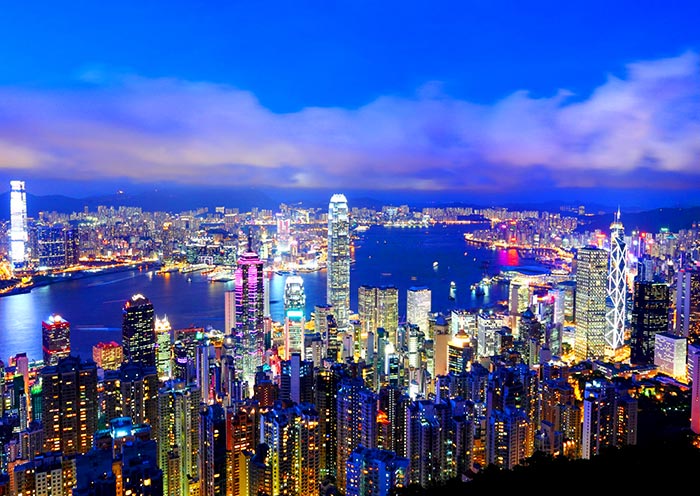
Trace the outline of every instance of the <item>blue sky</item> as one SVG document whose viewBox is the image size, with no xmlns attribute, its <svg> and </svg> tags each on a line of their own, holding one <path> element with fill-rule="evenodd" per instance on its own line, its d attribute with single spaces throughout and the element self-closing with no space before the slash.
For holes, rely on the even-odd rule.
<svg viewBox="0 0 700 496">
<path fill-rule="evenodd" d="M 5 2 L 0 17 L 0 180 L 25 179 L 31 191 L 42 194 L 57 190 L 74 195 L 166 184 L 282 187 L 303 189 L 447 192 L 459 198 L 600 200 L 601 192 L 641 203 L 644 197 L 669 204 L 700 203 L 700 1 L 534 2 L 464 1 L 244 2 L 38 2 Z"/>
</svg>

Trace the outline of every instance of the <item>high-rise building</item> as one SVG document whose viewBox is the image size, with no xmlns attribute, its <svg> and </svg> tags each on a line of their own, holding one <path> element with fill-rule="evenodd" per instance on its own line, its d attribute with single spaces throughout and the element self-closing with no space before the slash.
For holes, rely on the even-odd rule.
<svg viewBox="0 0 700 496">
<path fill-rule="evenodd" d="M 340 332 L 346 332 L 349 327 L 350 283 L 350 266 L 351 262 L 348 206 L 346 198 L 343 194 L 333 194 L 330 200 L 328 218 L 327 269 L 327 303 L 333 306 L 337 325 Z"/>
<path fill-rule="evenodd" d="M 376 334 L 377 328 L 382 328 L 392 342 L 395 342 L 398 328 L 398 289 L 394 286 L 379 286 L 361 285 L 358 290 L 358 311 L 360 323 L 359 335 L 355 336 L 355 342 L 360 342 L 364 357 L 367 352 L 367 339 L 370 333 Z"/>
<path fill-rule="evenodd" d="M 123 347 L 114 341 L 110 342 L 100 342 L 93 346 L 92 357 L 98 367 L 104 370 L 117 370 L 123 362 Z"/>
<path fill-rule="evenodd" d="M 235 289 L 233 290 L 229 290 L 224 293 L 224 312 L 225 328 L 224 330 L 225 334 L 232 334 L 236 319 L 235 320 L 236 302 L 236 293 Z"/>
<path fill-rule="evenodd" d="M 145 367 L 139 363 L 130 362 L 121 364 L 118 370 L 107 370 L 102 381 L 101 413 L 107 422 L 119 417 L 129 417 L 134 423 L 154 426 L 153 437 L 158 433 L 154 430 L 158 419 L 158 398 L 159 382 L 156 367 Z"/>
<path fill-rule="evenodd" d="M 363 437 L 368 437 L 370 431 L 376 428 L 377 405 L 375 400 L 374 413 L 366 411 L 366 403 L 362 400 L 367 398 L 363 392 L 370 392 L 365 388 L 363 379 L 359 377 L 344 377 L 340 381 L 337 393 L 337 432 L 337 472 L 336 479 L 339 489 L 344 490 L 346 479 L 346 463 L 353 450 L 362 444 Z"/>
<path fill-rule="evenodd" d="M 9 182 L 11 187 L 10 196 L 10 256 L 14 269 L 25 269 L 28 260 L 27 253 L 28 231 L 27 226 L 27 210 L 25 185 L 24 181 L 13 180 Z"/>
<path fill-rule="evenodd" d="M 667 284 L 648 281 L 636 281 L 634 285 L 630 345 L 630 358 L 633 363 L 639 365 L 648 365 L 653 363 L 655 338 L 656 333 L 669 331 L 669 288 Z"/>
<path fill-rule="evenodd" d="M 65 267 L 67 258 L 66 253 L 66 242 L 63 225 L 38 225 L 36 229 L 36 242 L 38 265 L 41 268 L 49 268 L 56 269 Z"/>
<path fill-rule="evenodd" d="M 248 394 L 252 394 L 257 367 L 263 364 L 264 350 L 265 352 L 263 263 L 255 252 L 247 251 L 239 257 L 235 274 L 235 318 L 233 328 L 235 364 L 239 379 L 247 382 Z"/>
<path fill-rule="evenodd" d="M 627 280 L 626 260 L 627 256 L 627 248 L 624 239 L 624 227 L 620 220 L 620 212 L 618 208 L 614 221 L 610 227 L 610 250 L 608 266 L 607 283 L 606 316 L 606 331 L 605 336 L 606 344 L 613 350 L 617 350 L 623 346 L 626 324 Z"/>
<path fill-rule="evenodd" d="M 655 334 L 654 339 L 654 363 L 657 367 L 658 372 L 668 375 L 681 382 L 687 382 L 687 370 L 686 366 L 687 358 L 687 338 L 666 332 L 660 332 Z"/>
<path fill-rule="evenodd" d="M 166 381 L 164 386 L 158 393 L 158 427 L 157 440 L 159 453 L 158 458 L 159 467 L 163 472 L 163 494 L 178 496 L 186 496 L 190 494 L 199 494 L 200 481 L 199 476 L 199 448 L 200 396 L 199 389 L 193 385 L 186 385 L 183 381 Z"/>
<path fill-rule="evenodd" d="M 284 319 L 285 347 L 285 356 L 288 360 L 294 353 L 304 354 L 305 302 L 305 297 L 303 279 L 297 275 L 290 275 L 285 279 L 284 296 Z"/>
<path fill-rule="evenodd" d="M 677 273 L 676 294 L 676 310 L 675 333 L 681 336 L 687 337 L 690 344 L 700 343 L 700 269 L 696 267 L 682 269 Z"/>
<path fill-rule="evenodd" d="M 428 339 L 432 339 L 429 327 L 429 315 L 432 309 L 431 302 L 432 295 L 429 287 L 425 286 L 412 286 L 407 290 L 406 311 L 406 319 L 409 324 L 417 325 L 421 331 L 425 334 Z"/>
<path fill-rule="evenodd" d="M 122 343 L 125 357 L 125 361 L 139 363 L 145 366 L 156 366 L 156 340 L 154 308 L 150 300 L 141 294 L 136 294 L 124 303 L 122 314 Z"/>
<path fill-rule="evenodd" d="M 42 420 L 44 432 L 44 443 L 45 451 L 60 451 L 65 455 L 87 452 L 92 447 L 93 435 L 97 429 L 98 409 L 97 384 L 97 365 L 91 361 L 81 361 L 79 357 L 71 356 L 62 359 L 54 366 L 46 366 L 40 370 L 40 378 L 42 386 Z"/>
<path fill-rule="evenodd" d="M 360 446 L 353 451 L 347 463 L 346 496 L 363 496 L 367 495 L 378 496 L 391 496 L 396 490 L 407 486 L 408 459 L 397 456 L 392 450 L 372 449 Z"/>
<path fill-rule="evenodd" d="M 689 376 L 688 378 L 691 385 L 691 404 L 690 429 L 695 435 L 700 435 L 700 347 L 691 344 L 688 348 L 688 362 Z"/>
<path fill-rule="evenodd" d="M 164 381 L 172 376 L 172 329 L 166 315 L 161 319 L 156 317 L 155 322 L 156 344 L 156 365 L 158 372 L 159 378 Z"/>
<path fill-rule="evenodd" d="M 55 314 L 49 317 L 46 321 L 42 321 L 42 344 L 44 364 L 51 366 L 56 365 L 60 359 L 67 357 L 70 353 L 70 323 L 59 315 Z"/>
<path fill-rule="evenodd" d="M 580 361 L 601 359 L 605 356 L 606 306 L 606 290 L 608 255 L 605 250 L 591 246 L 579 248 L 576 258 L 576 273 L 575 320 L 576 324 L 574 350 L 576 359 Z"/>
</svg>

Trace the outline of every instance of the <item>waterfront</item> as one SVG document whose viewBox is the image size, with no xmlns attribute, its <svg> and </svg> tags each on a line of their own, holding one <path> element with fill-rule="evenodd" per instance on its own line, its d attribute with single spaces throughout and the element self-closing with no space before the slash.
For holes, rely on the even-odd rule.
<svg viewBox="0 0 700 496">
<path fill-rule="evenodd" d="M 152 301 L 157 317 L 167 316 L 174 329 L 192 326 L 224 329 L 224 292 L 233 288 L 233 282 L 212 282 L 199 272 L 184 274 L 177 272 L 158 275 L 155 270 L 135 270 L 58 283 L 33 289 L 31 293 L 0 297 L 0 357 L 6 364 L 9 357 L 25 351 L 30 359 L 41 359 L 41 322 L 53 313 L 59 314 L 71 323 L 71 345 L 73 353 L 88 358 L 95 343 L 102 341 L 121 341 L 121 309 L 124 302 L 134 293 L 142 293 Z M 458 225 L 437 225 L 425 228 L 394 228 L 374 226 L 361 233 L 355 244 L 351 269 L 351 309 L 356 310 L 357 289 L 361 284 L 397 286 L 399 293 L 399 314 L 405 316 L 406 290 L 412 286 L 428 286 L 432 291 L 432 311 L 445 311 L 455 308 L 475 308 L 488 306 L 507 298 L 506 285 L 492 285 L 483 296 L 477 296 L 470 288 L 471 284 L 480 280 L 486 270 L 492 274 L 504 267 L 536 264 L 532 261 L 520 259 L 516 250 L 493 250 L 466 244 L 463 235 L 472 226 Z M 306 317 L 309 318 L 315 304 L 326 302 L 326 271 L 302 273 L 306 295 Z M 270 280 L 270 314 L 275 321 L 282 321 L 284 275 L 272 274 Z M 449 299 L 450 281 L 456 282 L 455 300 Z"/>
</svg>

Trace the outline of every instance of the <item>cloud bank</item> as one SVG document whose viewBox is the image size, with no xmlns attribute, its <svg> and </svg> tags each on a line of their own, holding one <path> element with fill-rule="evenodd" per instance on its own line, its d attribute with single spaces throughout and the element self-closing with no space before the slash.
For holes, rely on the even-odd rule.
<svg viewBox="0 0 700 496">
<path fill-rule="evenodd" d="M 476 104 L 444 95 L 437 84 L 428 84 L 411 98 L 384 96 L 355 109 L 309 107 L 293 113 L 277 114 L 262 106 L 254 94 L 225 85 L 170 79 L 148 79 L 135 76 L 120 77 L 117 81 L 91 83 L 67 91 L 0 88 L 0 168 L 17 176 L 80 180 L 120 178 L 136 181 L 168 181 L 196 185 L 283 186 L 304 188 L 413 189 L 427 190 L 508 191 L 526 187 L 588 188 L 610 185 L 633 188 L 697 188 L 700 183 L 700 55 L 690 51 L 677 57 L 629 64 L 623 76 L 611 76 L 590 94 L 582 97 L 563 90 L 548 98 L 535 98 L 522 89 L 491 105 Z"/>
</svg>

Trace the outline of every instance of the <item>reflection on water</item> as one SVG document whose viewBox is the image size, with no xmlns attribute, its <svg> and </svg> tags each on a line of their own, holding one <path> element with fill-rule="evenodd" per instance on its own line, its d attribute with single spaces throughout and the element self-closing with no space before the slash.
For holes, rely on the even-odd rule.
<svg viewBox="0 0 700 496">
<path fill-rule="evenodd" d="M 133 294 L 142 293 L 152 301 L 157 317 L 166 315 L 174 328 L 194 326 L 224 329 L 224 292 L 234 288 L 234 282 L 209 282 L 206 276 L 198 273 L 157 275 L 154 271 L 132 271 L 64 282 L 35 289 L 30 293 L 0 298 L 0 357 L 6 364 L 9 357 L 25 351 L 31 359 L 41 359 L 41 322 L 53 313 L 59 314 L 71 323 L 71 350 L 85 358 L 91 357 L 93 345 L 101 341 L 121 341 L 121 323 L 122 305 Z M 465 244 L 462 235 L 469 226 L 443 226 L 420 229 L 386 229 L 374 227 L 362 233 L 363 242 L 354 249 L 355 262 L 351 266 L 351 309 L 357 309 L 357 288 L 361 285 L 395 285 L 399 291 L 399 314 L 405 316 L 406 291 L 412 286 L 427 286 L 431 288 L 433 311 L 447 311 L 454 308 L 478 308 L 506 298 L 506 287 L 493 286 L 487 294 L 480 296 L 469 290 L 471 284 L 481 279 L 485 260 L 493 271 L 500 266 L 513 266 L 520 262 L 516 250 L 498 251 L 469 247 L 469 256 L 464 256 Z M 306 295 L 306 317 L 310 318 L 314 305 L 326 303 L 326 272 L 302 273 Z M 271 317 L 277 321 L 282 321 L 284 283 L 286 276 L 273 274 L 269 282 Z M 453 300 L 449 299 L 450 283 L 454 279 L 458 289 Z"/>
</svg>

